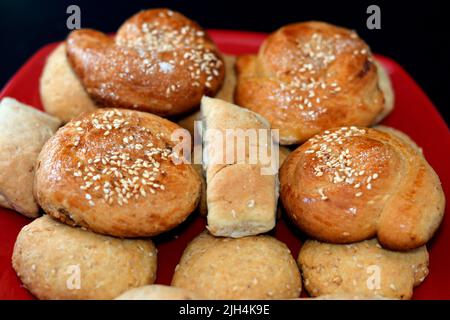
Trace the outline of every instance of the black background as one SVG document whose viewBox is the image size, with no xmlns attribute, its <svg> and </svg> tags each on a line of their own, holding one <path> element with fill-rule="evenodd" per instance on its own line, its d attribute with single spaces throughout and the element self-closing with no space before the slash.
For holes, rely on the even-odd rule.
<svg viewBox="0 0 450 320">
<path fill-rule="evenodd" d="M 16 0 L 0 0 L 0 37 L 1 41 L 0 58 L 0 86 L 1 88 L 20 66 L 40 47 L 50 42 L 63 40 L 68 32 L 66 25 L 66 8 L 71 4 L 78 4 L 81 9 L 81 26 L 97 29 L 107 32 L 114 32 L 125 19 L 141 9 L 159 7 L 167 7 L 179 11 L 198 22 L 205 28 L 216 28 L 270 32 L 287 23 L 308 20 L 321 20 L 354 29 L 366 40 L 375 52 L 391 57 L 403 66 L 424 89 L 443 115 L 449 105 L 450 77 L 450 30 L 449 26 L 450 12 L 444 9 L 445 1 L 423 1 L 415 3 L 410 1 L 352 1 L 298 0 L 292 1 L 276 0 L 268 1 L 220 0 L 198 1 L 189 0 L 171 1 L 102 1 L 50 0 L 46 1 Z M 367 15 L 366 10 L 370 4 L 378 4 L 381 9 L 381 30 L 369 30 L 366 26 Z M 445 118 L 449 124 L 447 114 Z"/>
</svg>

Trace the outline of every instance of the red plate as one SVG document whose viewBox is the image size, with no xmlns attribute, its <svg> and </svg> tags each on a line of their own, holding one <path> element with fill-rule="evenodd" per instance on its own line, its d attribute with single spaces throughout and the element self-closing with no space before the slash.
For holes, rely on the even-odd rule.
<svg viewBox="0 0 450 320">
<path fill-rule="evenodd" d="M 423 148 L 426 158 L 439 175 L 446 195 L 450 194 L 450 167 L 447 161 L 450 144 L 450 135 L 448 127 L 431 102 L 411 77 L 395 62 L 385 57 L 377 56 L 391 76 L 396 96 L 395 109 L 383 123 L 405 132 Z M 450 216 L 447 208 L 447 214 L 436 236 L 428 245 L 430 253 L 430 273 L 423 284 L 415 290 L 414 299 L 450 299 L 450 232 Z M 10 263 L 14 243 L 19 230 L 30 220 L 10 210 L 0 208 L 0 299 L 30 299 L 34 297 L 23 288 Z M 173 271 L 187 243 L 204 229 L 205 220 L 197 215 L 193 215 L 183 224 L 176 229 L 154 239 L 159 249 L 157 283 L 170 284 Z M 38 87 L 41 72 L 47 56 L 58 44 L 50 44 L 38 51 L 14 76 L 0 93 L 0 97 L 9 96 L 42 110 Z M 266 35 L 258 33 L 217 30 L 211 30 L 210 34 L 223 52 L 236 55 L 256 52 Z M 301 244 L 300 233 L 284 219 L 279 221 L 273 233 L 279 239 L 287 244 L 296 258 Z"/>
</svg>

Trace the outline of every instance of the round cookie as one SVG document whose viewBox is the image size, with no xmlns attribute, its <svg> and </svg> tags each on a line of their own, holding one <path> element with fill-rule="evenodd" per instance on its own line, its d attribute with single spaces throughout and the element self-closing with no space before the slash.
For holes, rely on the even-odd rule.
<svg viewBox="0 0 450 320">
<path fill-rule="evenodd" d="M 69 63 L 66 54 L 65 44 L 63 43 L 56 48 L 49 56 L 44 67 L 40 80 L 40 95 L 42 104 L 46 112 L 57 117 L 65 123 L 77 116 L 85 112 L 92 112 L 97 109 L 96 105 L 90 98 Z"/>
<path fill-rule="evenodd" d="M 172 122 L 154 115 L 137 111 L 114 109 L 98 109 L 96 112 L 81 116 L 68 123 L 55 134 L 44 146 L 38 158 L 34 187 L 36 199 L 45 212 L 70 225 L 81 226 L 96 232 L 121 237 L 137 237 L 152 236 L 171 229 L 184 221 L 196 207 L 201 193 L 201 180 L 191 164 L 177 163 L 179 159 L 173 149 L 176 143 L 170 140 L 171 134 L 180 127 Z"/>
<path fill-rule="evenodd" d="M 305 288 L 310 295 L 315 297 L 322 296 L 361 296 L 367 298 L 380 297 L 402 299 L 411 299 L 413 292 L 413 288 L 423 282 L 428 273 L 428 254 L 425 246 L 413 250 L 401 252 L 384 249 L 380 246 L 376 239 L 372 239 L 352 244 L 344 245 L 323 243 L 313 240 L 309 240 L 304 243 L 299 253 L 298 262 L 303 276 Z"/>
<path fill-rule="evenodd" d="M 143 287 L 135 288 L 131 289 L 123 293 L 114 300 L 195 300 L 200 298 L 191 291 L 183 289 L 170 286 L 160 285 L 148 285 Z"/>
<path fill-rule="evenodd" d="M 179 264 L 176 268 L 172 281 L 174 286 L 191 290 L 209 299 L 287 299 L 299 297 L 301 289 L 301 278 L 300 273 L 290 252 L 286 245 L 270 236 L 253 236 L 235 239 L 227 238 L 216 238 L 205 232 L 192 241 L 185 250 Z"/>
<path fill-rule="evenodd" d="M 129 289 L 153 283 L 156 277 L 157 261 L 157 251 L 151 240 L 126 240 L 100 235 L 78 228 L 74 228 L 58 222 L 47 215 L 44 215 L 23 228 L 19 234 L 15 244 L 12 260 L 13 267 L 27 289 L 39 299 L 113 299 L 123 292 Z"/>
</svg>

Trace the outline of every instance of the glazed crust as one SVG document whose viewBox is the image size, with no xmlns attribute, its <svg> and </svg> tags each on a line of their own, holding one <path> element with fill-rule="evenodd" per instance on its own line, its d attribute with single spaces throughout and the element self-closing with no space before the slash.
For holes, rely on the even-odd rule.
<svg viewBox="0 0 450 320">
<path fill-rule="evenodd" d="M 119 296 L 114 300 L 196 300 L 200 298 L 194 293 L 188 290 L 174 287 L 173 286 L 157 285 L 149 285 L 141 287 L 130 289 Z"/>
<path fill-rule="evenodd" d="M 56 48 L 50 55 L 46 61 L 40 80 L 40 95 L 43 107 L 46 112 L 58 118 L 64 123 L 85 112 L 93 112 L 97 108 L 94 103 L 90 98 L 77 76 L 72 69 L 67 58 L 65 44 L 63 43 Z"/>
<path fill-rule="evenodd" d="M 0 107 L 0 206 L 15 210 L 28 217 L 39 217 L 39 207 L 33 195 L 33 179 L 35 171 L 35 162 L 45 142 L 52 136 L 61 124 L 59 120 L 32 107 L 23 104 L 11 98 L 6 97 L 1 100 Z"/>
<path fill-rule="evenodd" d="M 284 299 L 297 298 L 301 290 L 301 276 L 289 249 L 281 242 L 270 236 L 252 236 L 238 239 L 222 238 L 215 238 L 205 231 L 192 241 L 185 250 L 179 264 L 176 268 L 172 281 L 172 285 L 191 290 L 208 299 Z"/>
<path fill-rule="evenodd" d="M 224 63 L 213 42 L 201 27 L 181 14 L 165 9 L 155 9 L 140 12 L 129 19 L 120 27 L 114 39 L 98 31 L 87 29 L 77 30 L 70 33 L 66 42 L 69 61 L 91 98 L 101 107 L 131 108 L 166 116 L 188 112 L 199 106 L 202 95 L 214 95 L 221 87 L 224 77 Z"/>
<path fill-rule="evenodd" d="M 344 127 L 325 132 L 312 138 L 289 155 L 280 170 L 281 198 L 286 211 L 298 227 L 316 239 L 334 243 L 349 243 L 364 240 L 377 236 L 381 244 L 385 247 L 397 250 L 405 250 L 419 247 L 430 239 L 438 227 L 443 217 L 445 204 L 445 198 L 438 176 L 429 165 L 416 145 L 406 135 L 395 130 L 381 127 L 377 129 Z"/>
<path fill-rule="evenodd" d="M 39 156 L 34 186 L 34 190 L 38 203 L 47 213 L 60 220 L 71 225 L 82 226 L 99 233 L 122 237 L 152 236 L 168 230 L 183 222 L 196 207 L 201 193 L 201 181 L 191 164 L 176 164 L 172 149 L 175 145 L 170 138 L 173 131 L 181 128 L 175 124 L 152 114 L 122 109 L 99 109 L 94 113 L 88 114 L 75 119 L 64 126 L 47 142 Z"/>
<path fill-rule="evenodd" d="M 39 299 L 112 299 L 128 289 L 153 283 L 156 277 L 157 259 L 156 249 L 151 240 L 125 240 L 97 234 L 77 228 L 71 227 L 56 221 L 46 214 L 23 228 L 19 234 L 15 244 L 12 260 L 13 267 L 27 289 Z"/>
<path fill-rule="evenodd" d="M 257 56 L 249 55 L 239 57 L 236 64 L 238 79 L 235 95 L 235 102 L 239 105 L 250 109 L 264 116 L 271 124 L 272 128 L 280 129 L 280 140 L 282 144 L 298 144 L 325 129 L 346 125 L 368 126 L 372 124 L 384 108 L 384 97 L 378 85 L 378 74 L 370 49 L 354 32 L 328 24 L 319 22 L 308 22 L 291 24 L 281 28 L 269 36 L 262 45 Z"/>
<path fill-rule="evenodd" d="M 411 299 L 413 292 L 413 288 L 423 282 L 428 273 L 428 254 L 425 246 L 409 251 L 404 252 L 392 251 L 384 249 L 379 245 L 376 239 L 372 239 L 348 245 L 329 244 L 311 240 L 306 241 L 301 248 L 298 261 L 304 280 L 305 288 L 311 296 L 327 298 L 330 294 L 340 300 L 345 297 L 360 296 L 364 299 L 380 297 L 400 299 Z"/>
</svg>

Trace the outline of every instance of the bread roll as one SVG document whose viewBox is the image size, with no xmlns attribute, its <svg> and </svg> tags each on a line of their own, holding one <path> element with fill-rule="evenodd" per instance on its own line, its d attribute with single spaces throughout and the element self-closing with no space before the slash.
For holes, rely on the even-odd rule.
<svg viewBox="0 0 450 320">
<path fill-rule="evenodd" d="M 121 237 L 137 237 L 152 236 L 171 229 L 184 221 L 196 207 L 201 193 L 201 180 L 192 165 L 185 163 L 177 164 L 178 154 L 172 150 L 177 145 L 171 138 L 172 133 L 181 128 L 173 123 L 152 114 L 129 110 L 111 109 L 99 109 L 95 112 L 79 117 L 64 126 L 47 142 L 39 156 L 34 186 L 36 197 L 40 205 L 48 214 L 70 225 L 81 226 L 96 232 Z"/>
<path fill-rule="evenodd" d="M 13 267 L 27 289 L 39 299 L 63 300 L 72 299 L 112 299 L 129 289 L 153 283 L 156 277 L 157 260 L 156 255 L 156 249 L 151 240 L 126 240 L 100 235 L 78 228 L 74 228 L 58 222 L 47 215 L 44 215 L 23 228 L 19 234 L 15 245 L 12 260 Z"/>
<path fill-rule="evenodd" d="M 395 130 L 381 127 L 377 129 L 350 127 L 343 127 L 323 132 L 315 136 L 291 153 L 285 161 L 280 171 L 281 199 L 288 214 L 299 228 L 316 239 L 334 243 L 350 243 L 376 237 L 384 247 L 396 250 L 406 250 L 419 247 L 428 242 L 438 227 L 443 217 L 445 204 L 445 197 L 438 177 L 425 159 L 419 148 L 406 135 Z"/>
<path fill-rule="evenodd" d="M 128 19 L 119 29 L 114 39 L 100 32 L 89 29 L 73 30 L 67 38 L 66 46 L 69 62 L 91 98 L 101 107 L 114 107 L 135 109 L 165 116 L 187 113 L 197 108 L 203 95 L 214 96 L 221 87 L 224 77 L 224 67 L 222 58 L 215 45 L 205 31 L 197 24 L 179 13 L 164 9 L 155 9 L 140 12 Z"/>
<path fill-rule="evenodd" d="M 236 239 L 226 238 L 216 238 L 205 232 L 192 241 L 185 250 L 179 264 L 176 268 L 172 281 L 172 285 L 193 291 L 208 299 L 287 299 L 299 297 L 301 289 L 301 276 L 289 249 L 281 242 L 270 236 L 253 236 Z"/>
<path fill-rule="evenodd" d="M 300 251 L 298 262 L 303 275 L 305 288 L 311 296 L 318 297 L 337 296 L 346 297 L 358 296 L 368 298 L 375 298 L 380 297 L 400 299 L 411 299 L 413 292 L 413 287 L 417 286 L 424 280 L 428 273 L 428 254 L 425 246 L 409 251 L 399 252 L 383 249 L 375 239 L 365 241 L 347 245 L 330 244 L 309 240 L 304 243 Z"/>
<path fill-rule="evenodd" d="M 148 285 L 143 287 L 135 288 L 131 289 L 123 293 L 114 300 L 195 300 L 200 298 L 196 294 L 188 290 L 183 289 L 170 286 L 160 285 Z"/>
<path fill-rule="evenodd" d="M 77 76 L 72 69 L 67 59 L 65 44 L 63 43 L 58 46 L 49 56 L 46 61 L 40 80 L 40 95 L 43 107 L 46 112 L 58 118 L 65 123 L 85 112 L 93 112 L 97 108 L 86 92 Z"/>
<path fill-rule="evenodd" d="M 268 163 L 259 157 L 263 149 L 267 147 L 269 154 L 273 151 L 271 137 L 266 137 L 266 145 L 260 143 L 261 135 L 270 135 L 269 125 L 265 119 L 250 111 L 220 100 L 205 97 L 202 101 L 201 109 L 204 119 L 204 128 L 203 137 L 204 151 L 203 164 L 205 168 L 207 185 L 208 229 L 214 236 L 225 236 L 235 238 L 267 232 L 275 226 L 275 213 L 277 205 L 277 163 L 273 174 L 264 174 L 264 168 L 268 169 L 272 163 Z M 247 141 L 239 146 L 238 138 L 239 130 L 244 134 L 249 133 Z M 227 133 L 235 134 L 234 138 Z"/>
<path fill-rule="evenodd" d="M 32 191 L 36 160 L 41 149 L 44 144 L 55 132 L 60 124 L 59 120 L 31 107 L 21 103 L 14 99 L 5 96 L 0 103 L 0 206 L 15 210 L 28 217 L 37 217 L 39 210 Z"/>
<path fill-rule="evenodd" d="M 379 87 L 378 73 L 369 47 L 352 31 L 321 22 L 306 22 L 287 25 L 272 33 L 263 43 L 257 55 L 248 55 L 239 57 L 236 63 L 238 78 L 235 94 L 235 103 L 260 114 L 268 120 L 273 128 L 280 130 L 280 143 L 285 144 L 297 144 L 326 129 L 347 125 L 370 126 L 383 111 L 385 105 L 383 94 Z"/>
</svg>

